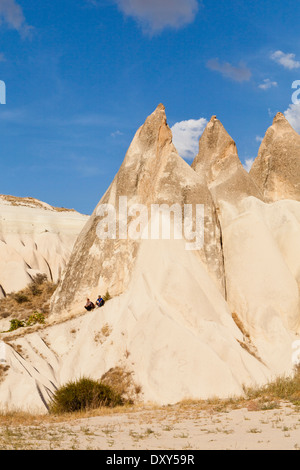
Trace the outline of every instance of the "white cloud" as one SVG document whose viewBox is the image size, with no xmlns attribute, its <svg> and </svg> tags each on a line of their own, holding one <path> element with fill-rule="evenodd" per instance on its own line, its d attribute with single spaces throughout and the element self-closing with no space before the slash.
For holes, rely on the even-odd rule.
<svg viewBox="0 0 300 470">
<path fill-rule="evenodd" d="M 253 158 L 248 158 L 250 159 L 246 159 L 244 164 L 243 165 L 247 172 L 249 172 L 251 169 L 255 159 Z"/>
<path fill-rule="evenodd" d="M 265 79 L 263 83 L 259 85 L 259 88 L 263 90 L 267 90 L 273 87 L 277 87 L 278 85 L 279 84 L 275 81 L 271 81 L 270 79 Z"/>
<path fill-rule="evenodd" d="M 271 59 L 283 66 L 285 68 L 291 70 L 300 68 L 300 62 L 294 59 L 296 58 L 295 54 L 291 53 L 285 53 L 279 50 L 271 54 Z"/>
<path fill-rule="evenodd" d="M 260 136 L 256 136 L 255 140 L 257 141 L 255 142 L 260 142 L 260 144 L 263 140 L 263 137 Z"/>
<path fill-rule="evenodd" d="M 211 70 L 219 72 L 225 77 L 233 80 L 239 82 L 249 81 L 251 77 L 251 71 L 244 65 L 246 64 L 240 63 L 237 67 L 227 62 L 221 63 L 220 64 L 219 59 L 212 59 L 207 62 L 207 67 Z"/>
<path fill-rule="evenodd" d="M 189 120 L 176 123 L 171 129 L 173 134 L 173 142 L 179 154 L 183 158 L 190 159 L 194 159 L 198 152 L 199 140 L 208 122 L 205 118 L 201 118 L 198 120 Z"/>
<path fill-rule="evenodd" d="M 291 104 L 288 109 L 284 112 L 284 114 L 286 118 L 294 129 L 299 133 L 300 133 L 300 104 Z"/>
<path fill-rule="evenodd" d="M 111 133 L 111 137 L 115 138 L 119 136 L 122 136 L 123 134 L 121 131 L 117 130 L 116 131 Z"/>
<path fill-rule="evenodd" d="M 4 22 L 8 27 L 16 30 L 23 36 L 27 36 L 31 28 L 26 22 L 21 6 L 14 0 L 0 0 L 0 24 Z"/>
<path fill-rule="evenodd" d="M 127 16 L 133 17 L 143 28 L 144 32 L 152 34 L 160 32 L 167 27 L 174 28 L 180 28 L 192 22 L 195 18 L 199 7 L 198 0 L 114 0 L 118 5 L 120 10 Z"/>
</svg>

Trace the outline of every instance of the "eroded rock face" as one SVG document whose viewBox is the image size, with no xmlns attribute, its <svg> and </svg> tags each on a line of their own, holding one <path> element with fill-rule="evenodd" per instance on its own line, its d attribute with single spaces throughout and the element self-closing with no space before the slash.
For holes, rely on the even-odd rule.
<svg viewBox="0 0 300 470">
<path fill-rule="evenodd" d="M 216 116 L 213 116 L 200 139 L 199 146 L 199 152 L 192 164 L 192 168 L 200 175 L 205 175 L 205 179 L 210 190 L 215 200 L 221 198 L 230 202 L 236 201 L 236 197 L 241 198 L 246 195 L 256 197 L 261 199 L 262 195 L 260 190 L 244 168 L 238 156 L 236 144 Z"/>
<path fill-rule="evenodd" d="M 130 146 L 120 169 L 108 190 L 99 203 L 86 226 L 78 239 L 63 279 L 52 301 L 52 312 L 57 313 L 78 300 L 78 308 L 82 307 L 83 299 L 87 296 L 96 296 L 109 290 L 111 295 L 118 295 L 125 291 L 128 286 L 141 243 L 145 240 L 133 240 L 126 236 L 122 239 L 100 239 L 97 232 L 97 227 L 100 221 L 99 208 L 105 204 L 111 204 L 116 210 L 117 221 L 119 217 L 119 205 L 120 197 L 126 197 L 128 206 L 135 204 L 143 204 L 150 210 L 152 204 L 166 204 L 170 207 L 177 203 L 183 208 L 183 204 L 203 204 L 205 208 L 204 248 L 198 251 L 198 255 L 222 291 L 224 287 L 223 261 L 218 221 L 214 204 L 211 195 L 203 178 L 197 175 L 184 160 L 180 158 L 172 142 L 172 134 L 167 122 L 164 105 L 159 105 L 137 132 Z"/>
<path fill-rule="evenodd" d="M 0 342 L 0 361 L 7 369 L 0 388 L 0 402 L 5 406 L 24 407 L 36 405 L 45 410 L 55 388 L 85 375 L 97 380 L 114 367 L 130 371 L 142 391 L 141 399 L 162 404 L 175 403 L 186 398 L 201 399 L 242 395 L 245 386 L 255 386 L 265 384 L 276 376 L 294 372 L 293 345 L 300 332 L 300 202 L 288 199 L 266 204 L 259 187 L 240 164 L 235 143 L 218 120 L 213 116 L 200 140 L 199 153 L 191 167 L 177 155 L 166 119 L 164 106 L 160 105 L 137 132 L 117 175 L 78 238 L 63 278 L 52 302 L 52 315 L 47 326 L 30 334 L 21 332 L 16 341 L 8 335 L 10 346 Z M 204 247 L 195 251 L 187 250 L 185 239 L 132 239 L 128 237 L 104 240 L 99 237 L 100 208 L 109 203 L 119 217 L 119 197 L 127 197 L 128 205 L 141 204 L 148 209 L 153 204 L 193 204 L 205 204 Z M 114 297 L 104 307 L 84 315 L 83 304 L 87 295 L 93 300 L 107 288 Z M 23 352 L 21 361 L 14 349 L 14 345 Z"/>
<path fill-rule="evenodd" d="M 263 192 L 264 200 L 269 203 L 276 201 L 287 199 L 300 201 L 300 136 L 291 126 L 282 113 L 278 113 L 275 117 L 272 125 L 268 130 L 261 144 L 258 155 L 251 168 L 250 175 L 262 192 Z"/>
<path fill-rule="evenodd" d="M 206 174 L 207 183 L 217 207 L 221 230 L 226 286 L 226 299 L 230 309 L 240 320 L 256 345 L 261 357 L 274 370 L 291 353 L 287 346 L 290 332 L 297 333 L 300 327 L 300 297 L 299 256 L 300 206 L 296 201 L 282 200 L 270 205 L 265 203 L 281 199 L 296 199 L 296 189 L 300 182 L 300 172 L 296 170 L 299 161 L 297 148 L 300 136 L 293 131 L 283 115 L 279 114 L 275 119 L 272 128 L 268 131 L 253 169 L 249 176 L 240 163 L 234 142 L 217 119 L 213 117 L 200 140 L 199 153 L 192 166 L 196 171 Z M 293 162 L 293 184 L 294 194 L 292 198 L 290 189 L 291 171 L 288 161 L 281 161 L 283 152 L 289 150 L 286 160 Z M 282 181 L 284 189 L 279 193 L 278 180 Z M 296 256 L 292 262 L 292 251 Z"/>
<path fill-rule="evenodd" d="M 67 263 L 77 237 L 88 219 L 88 216 L 82 215 L 73 210 L 59 209 L 32 198 L 22 198 L 0 195 L 0 297 L 15 291 L 19 291 L 28 285 L 34 276 L 39 273 L 46 274 L 49 279 L 57 284 Z"/>
</svg>

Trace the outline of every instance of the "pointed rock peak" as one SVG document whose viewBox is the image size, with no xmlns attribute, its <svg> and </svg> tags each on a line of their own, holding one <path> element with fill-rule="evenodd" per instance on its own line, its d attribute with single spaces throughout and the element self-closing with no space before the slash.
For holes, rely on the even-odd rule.
<svg viewBox="0 0 300 470">
<path fill-rule="evenodd" d="M 282 113 L 277 113 L 272 124 L 268 129 L 260 147 L 257 158 L 256 158 L 250 171 L 250 175 L 260 188 L 264 195 L 264 200 L 269 203 L 284 199 L 291 199 L 300 201 L 300 184 L 299 180 L 300 168 L 300 136 L 293 128 Z"/>
<path fill-rule="evenodd" d="M 148 152 L 157 148 L 158 144 L 160 147 L 168 143 L 172 143 L 172 133 L 167 123 L 165 108 L 163 104 L 159 104 L 152 114 L 149 115 L 142 126 L 138 130 L 130 146 L 125 159 L 127 163 L 134 157 L 135 160 L 138 155 L 143 159 L 150 153 Z"/>
<path fill-rule="evenodd" d="M 212 116 L 203 133 L 200 139 L 199 144 L 199 151 L 191 167 L 198 172 L 197 170 L 200 164 L 201 168 L 204 162 L 206 162 L 206 167 L 213 165 L 215 161 L 228 155 L 228 150 L 230 149 L 230 153 L 237 153 L 236 146 L 234 141 L 228 133 L 222 124 L 221 121 L 216 118 L 216 116 Z"/>
<path fill-rule="evenodd" d="M 164 121 L 166 122 L 167 118 L 166 117 L 166 110 L 164 105 L 163 104 L 159 104 L 156 108 L 148 117 L 145 122 L 152 118 L 165 120 Z"/>
<path fill-rule="evenodd" d="M 238 200 L 243 196 L 254 196 L 262 199 L 261 193 L 252 180 L 244 168 L 239 158 L 236 143 L 228 133 L 220 121 L 213 115 L 199 142 L 199 152 L 192 164 L 192 168 L 200 175 L 204 177 L 212 193 L 215 200 L 224 199 L 232 201 Z"/>
<path fill-rule="evenodd" d="M 165 111 L 165 106 L 161 103 L 157 106 L 156 111 Z"/>
<path fill-rule="evenodd" d="M 146 126 L 147 128 L 147 125 L 155 127 L 159 127 L 162 123 L 167 123 L 166 113 L 165 111 L 165 107 L 163 104 L 159 104 L 155 110 L 148 116 L 144 124 L 141 128 L 145 127 Z"/>
<path fill-rule="evenodd" d="M 200 139 L 200 143 L 206 139 L 209 139 L 210 143 L 214 146 L 219 142 L 220 143 L 225 141 L 229 141 L 233 142 L 233 140 L 224 127 L 222 123 L 217 117 L 218 116 L 213 115 L 208 123 L 204 132 Z"/>
<path fill-rule="evenodd" d="M 99 208 L 106 204 L 113 205 L 120 221 L 127 209 L 121 211 L 122 205 L 120 198 L 127 197 L 126 205 L 141 204 L 149 208 L 153 204 L 166 204 L 170 206 L 174 204 L 204 204 L 206 225 L 204 248 L 201 252 L 201 256 L 223 293 L 223 259 L 221 253 L 215 209 L 210 193 L 202 180 L 178 154 L 177 150 L 172 143 L 172 133 L 166 122 L 164 106 L 159 106 L 146 120 L 136 134 L 128 150 L 125 158 L 111 185 L 99 203 L 77 241 L 77 248 L 73 253 L 62 283 L 52 302 L 52 312 L 58 312 L 65 309 L 64 305 L 70 305 L 69 298 L 78 299 L 85 292 L 95 289 L 95 293 L 108 291 L 114 295 L 122 293 L 128 286 L 131 279 L 131 274 L 137 258 L 137 254 L 142 241 L 137 238 L 128 238 L 128 233 L 117 239 L 98 238 L 97 227 L 99 220 Z"/>
<path fill-rule="evenodd" d="M 289 131 L 295 133 L 297 133 L 296 132 L 291 125 L 282 112 L 278 112 L 275 117 L 274 116 L 272 127 L 271 125 L 270 129 L 281 129 L 286 132 Z"/>
</svg>

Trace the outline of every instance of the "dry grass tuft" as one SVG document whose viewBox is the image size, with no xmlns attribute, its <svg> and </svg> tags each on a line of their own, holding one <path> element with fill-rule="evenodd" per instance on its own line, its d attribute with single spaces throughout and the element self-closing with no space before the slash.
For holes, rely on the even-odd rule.
<svg viewBox="0 0 300 470">
<path fill-rule="evenodd" d="M 6 298 L 0 299 L 0 318 L 13 319 L 21 321 L 25 321 L 35 312 L 46 315 L 49 313 L 50 301 L 51 297 L 56 289 L 57 285 L 49 281 L 48 280 L 46 275 L 39 274 L 33 278 L 32 282 L 24 289 L 16 293 L 9 294 Z"/>
<path fill-rule="evenodd" d="M 135 383 L 132 377 L 133 373 L 123 368 L 119 367 L 115 367 L 106 372 L 101 378 L 101 383 L 108 385 L 118 393 L 119 393 L 124 400 L 128 403 L 132 404 L 138 401 L 138 398 L 142 391 L 141 386 Z"/>
<path fill-rule="evenodd" d="M 194 413 L 197 417 L 199 412 L 205 411 L 211 414 L 217 413 L 226 413 L 232 410 L 244 408 L 251 412 L 255 412 L 278 409 L 285 403 L 289 402 L 296 407 L 300 406 L 300 368 L 297 368 L 293 377 L 281 377 L 263 387 L 251 388 L 245 389 L 245 396 L 225 399 L 216 398 L 208 400 L 198 400 L 186 399 L 174 405 L 166 406 L 161 406 L 154 404 L 147 405 L 136 402 L 131 406 L 129 402 L 124 406 L 113 408 L 102 408 L 59 415 L 36 415 L 19 411 L 0 411 L 0 426 L 8 426 L 12 425 L 17 426 L 30 426 L 40 424 L 51 424 L 65 422 L 72 422 L 78 419 L 119 414 L 130 414 L 140 411 L 155 412 L 159 411 L 163 420 L 164 413 L 175 412 L 186 414 L 187 413 Z M 115 368 L 110 370 L 102 376 L 101 381 L 108 384 L 117 390 L 121 394 L 125 395 L 134 385 L 132 378 L 130 373 L 121 368 Z"/>
<path fill-rule="evenodd" d="M 181 408 L 189 408 L 193 407 L 199 410 L 204 410 L 212 412 L 226 412 L 233 409 L 245 408 L 249 411 L 265 411 L 280 408 L 281 404 L 288 402 L 298 407 L 300 406 L 300 366 L 297 366 L 292 376 L 283 376 L 278 378 L 262 387 L 244 387 L 244 395 L 239 397 L 234 397 L 226 399 L 221 399 L 217 397 L 207 400 L 196 400 L 188 399 L 184 400 L 177 405 Z"/>
<path fill-rule="evenodd" d="M 75 209 L 69 209 L 61 207 L 56 207 L 47 205 L 36 199 L 31 197 L 24 197 L 22 198 L 14 196 L 8 195 L 0 195 L 0 198 L 8 202 L 13 206 L 20 206 L 35 207 L 46 210 L 52 210 L 56 212 L 76 212 Z"/>
<path fill-rule="evenodd" d="M 265 403 L 267 402 L 272 403 L 277 402 L 281 400 L 287 401 L 300 406 L 300 366 L 295 367 L 295 372 L 293 376 L 281 376 L 277 378 L 273 381 L 262 387 L 258 388 L 246 388 L 245 393 L 248 400 L 259 400 Z"/>
<path fill-rule="evenodd" d="M 81 419 L 104 416 L 108 416 L 120 414 L 134 413 L 143 409 L 138 405 L 131 405 L 125 404 L 114 408 L 102 407 L 95 409 L 75 411 L 71 413 L 51 414 L 38 414 L 22 411 L 17 409 L 13 410 L 0 410 L 0 426 L 32 426 L 44 424 L 49 424 L 66 423 L 75 421 Z"/>
</svg>

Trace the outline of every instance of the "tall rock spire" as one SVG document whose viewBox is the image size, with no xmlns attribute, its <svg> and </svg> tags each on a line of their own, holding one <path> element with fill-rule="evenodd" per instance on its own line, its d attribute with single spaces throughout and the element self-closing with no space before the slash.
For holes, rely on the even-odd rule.
<svg viewBox="0 0 300 470">
<path fill-rule="evenodd" d="M 259 189 L 244 168 L 238 156 L 237 148 L 235 143 L 216 116 L 212 117 L 199 141 L 199 152 L 192 164 L 192 168 L 206 179 L 209 188 L 215 200 L 221 199 L 225 199 L 231 202 L 246 195 L 261 198 L 262 196 Z"/>
<path fill-rule="evenodd" d="M 260 147 L 257 157 L 251 169 L 250 174 L 252 178 L 260 188 L 263 193 L 265 201 L 269 203 L 285 199 L 290 199 L 300 201 L 300 136 L 291 126 L 285 117 L 282 113 L 278 113 L 274 118 L 272 126 L 268 129 Z"/>
<path fill-rule="evenodd" d="M 97 230 L 99 219 L 99 208 L 106 204 L 112 205 L 116 211 L 117 220 L 119 220 L 119 208 L 120 197 L 126 197 L 128 205 L 135 204 L 142 204 L 148 208 L 153 204 L 158 205 L 166 204 L 170 207 L 178 203 L 182 209 L 185 204 L 193 206 L 204 204 L 204 245 L 198 254 L 222 293 L 224 294 L 223 263 L 220 234 L 215 206 L 206 184 L 178 154 L 172 142 L 172 133 L 167 123 L 164 105 L 159 105 L 138 130 L 127 152 L 123 163 L 109 188 L 102 198 L 79 237 L 76 244 L 62 281 L 52 301 L 52 312 L 63 311 L 72 301 L 81 306 L 88 292 L 93 294 L 104 293 L 108 289 L 111 294 L 118 295 L 124 292 L 129 284 L 140 246 L 144 240 L 130 238 L 125 236 L 121 238 L 117 235 L 115 239 L 98 239 Z M 196 222 L 194 211 L 193 224 Z"/>
</svg>

